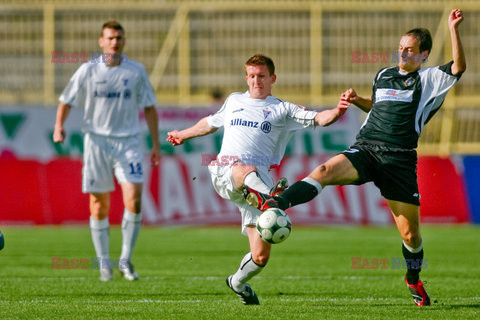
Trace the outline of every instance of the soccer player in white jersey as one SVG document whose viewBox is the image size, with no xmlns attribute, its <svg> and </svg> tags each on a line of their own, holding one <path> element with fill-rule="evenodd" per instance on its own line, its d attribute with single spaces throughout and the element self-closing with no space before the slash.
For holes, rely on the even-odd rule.
<svg viewBox="0 0 480 320">
<path fill-rule="evenodd" d="M 242 220 L 242 233 L 248 236 L 251 251 L 244 256 L 236 273 L 226 278 L 227 284 L 241 299 L 244 304 L 259 304 L 258 298 L 247 281 L 264 269 L 270 255 L 271 245 L 261 239 L 254 226 L 261 211 L 248 205 L 241 194 L 244 183 L 262 192 L 269 193 L 274 184 L 269 172 L 270 167 L 279 164 L 284 154 L 287 142 L 293 132 L 304 127 L 327 126 L 336 121 L 346 110 L 348 103 L 341 103 L 335 108 L 320 112 L 307 110 L 302 107 L 279 99 L 271 95 L 271 89 L 276 80 L 274 64 L 270 58 L 258 54 L 251 57 L 245 64 L 246 79 L 249 89 L 246 93 L 237 92 L 230 95 L 218 112 L 202 119 L 193 126 L 180 131 L 176 130 L 169 132 L 167 140 L 175 146 L 179 145 L 189 139 L 215 132 L 219 127 L 225 127 L 221 150 L 216 160 L 210 163 L 209 170 L 215 190 L 222 197 L 235 203 L 241 212 Z"/>
<path fill-rule="evenodd" d="M 75 73 L 60 97 L 53 137 L 54 142 L 64 142 L 66 134 L 63 125 L 72 107 L 80 107 L 84 109 L 84 145 L 82 191 L 89 194 L 90 208 L 90 228 L 100 270 L 100 280 L 108 281 L 113 279 L 113 266 L 109 259 L 109 225 L 110 191 L 114 190 L 113 174 L 120 184 L 125 208 L 122 223 L 122 249 L 118 266 L 120 272 L 126 280 L 135 280 L 139 278 L 131 262 L 132 253 L 139 233 L 142 216 L 141 211 L 141 202 L 143 178 L 143 153 L 140 148 L 140 139 L 139 108 L 143 108 L 145 117 L 152 139 L 151 161 L 153 166 L 158 166 L 160 155 L 158 135 L 158 119 L 155 107 L 157 101 L 144 66 L 140 63 L 124 57 L 122 53 L 125 43 L 125 31 L 117 21 L 108 21 L 102 26 L 99 44 L 103 52 L 103 56 L 82 65 Z"/>
<path fill-rule="evenodd" d="M 419 215 L 420 198 L 417 181 L 417 156 L 416 149 L 421 130 L 441 106 L 448 92 L 458 80 L 466 69 L 466 61 L 458 28 L 463 19 L 462 11 L 454 8 L 447 19 L 451 38 L 453 60 L 445 65 L 422 68 L 421 64 L 426 61 L 432 47 L 431 33 L 425 28 L 416 28 L 408 31 L 401 37 L 398 51 L 400 58 L 397 66 L 380 69 L 375 78 L 371 97 L 362 98 L 351 88 L 341 95 L 341 100 L 354 104 L 364 111 L 368 112 L 368 116 L 359 133 L 353 146 L 318 166 L 308 176 L 272 198 L 267 194 L 260 194 L 254 189 L 244 193 L 255 201 L 250 202 L 262 210 L 272 206 L 283 209 L 312 200 L 325 186 L 331 185 L 362 184 L 369 181 L 373 181 L 387 201 L 393 217 L 402 238 L 402 251 L 407 267 L 405 281 L 416 305 L 420 307 L 430 305 L 431 301 L 419 276 L 424 261 L 423 243 L 419 226 L 420 222 Z"/>
</svg>

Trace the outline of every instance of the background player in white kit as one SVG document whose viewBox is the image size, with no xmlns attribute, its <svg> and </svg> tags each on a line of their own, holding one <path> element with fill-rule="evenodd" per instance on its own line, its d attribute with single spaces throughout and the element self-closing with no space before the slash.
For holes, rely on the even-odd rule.
<svg viewBox="0 0 480 320">
<path fill-rule="evenodd" d="M 90 194 L 90 227 L 93 241 L 100 268 L 100 280 L 104 281 L 113 280 L 113 267 L 109 262 L 109 223 L 108 216 L 110 205 L 110 191 L 114 190 L 113 173 L 121 187 L 125 209 L 122 222 L 122 250 L 118 268 L 126 280 L 137 280 L 138 276 L 131 263 L 131 257 L 139 231 L 141 222 L 141 200 L 143 177 L 143 154 L 140 149 L 140 141 L 139 108 L 144 108 L 145 117 L 152 139 L 151 161 L 153 166 L 158 166 L 160 154 L 158 135 L 158 117 L 154 106 L 157 101 L 144 66 L 140 63 L 125 58 L 122 53 L 125 43 L 125 31 L 117 21 L 108 21 L 102 27 L 99 44 L 103 51 L 103 56 L 82 65 L 76 72 L 60 97 L 53 137 L 54 142 L 63 142 L 66 135 L 63 125 L 72 107 L 84 107 L 84 145 L 82 191 Z"/>
<path fill-rule="evenodd" d="M 336 121 L 346 110 L 348 103 L 339 104 L 337 108 L 320 112 L 307 110 L 297 105 L 283 101 L 271 95 L 271 89 L 276 80 L 274 63 L 270 58 L 257 54 L 250 58 L 245 64 L 246 78 L 249 89 L 246 93 L 232 93 L 217 113 L 204 118 L 191 127 L 180 131 L 176 130 L 169 132 L 167 140 L 176 146 L 189 139 L 215 132 L 220 127 L 224 127 L 223 141 L 218 160 L 210 163 L 209 169 L 214 187 L 219 195 L 235 203 L 242 214 L 242 233 L 248 236 L 250 245 L 250 252 L 245 255 L 237 272 L 227 278 L 227 284 L 242 300 L 243 304 L 259 304 L 258 298 L 247 281 L 260 272 L 267 263 L 270 255 L 271 245 L 260 238 L 255 226 L 258 217 L 261 213 L 258 209 L 248 206 L 241 192 L 244 183 L 257 190 L 269 193 L 275 183 L 269 173 L 271 165 L 278 165 L 283 157 L 288 140 L 293 132 L 304 127 L 326 126 Z"/>
</svg>

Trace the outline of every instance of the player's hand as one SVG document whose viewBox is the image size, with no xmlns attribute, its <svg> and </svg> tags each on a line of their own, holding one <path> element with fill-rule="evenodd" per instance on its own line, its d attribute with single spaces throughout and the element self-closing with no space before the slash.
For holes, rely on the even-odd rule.
<svg viewBox="0 0 480 320">
<path fill-rule="evenodd" d="M 451 12 L 448 19 L 448 24 L 450 28 L 457 28 L 458 26 L 464 18 L 463 19 L 463 14 L 461 10 L 459 9 L 455 9 L 451 11 Z"/>
<path fill-rule="evenodd" d="M 351 88 L 342 93 L 342 94 L 340 98 L 342 100 L 344 100 L 350 103 L 353 103 L 357 98 L 358 97 L 357 94 L 353 88 Z"/>
<path fill-rule="evenodd" d="M 170 142 L 173 146 L 177 146 L 182 144 L 184 141 L 183 137 L 182 139 L 178 130 L 174 130 L 170 132 L 168 132 L 168 136 L 166 140 L 166 141 Z"/>
<path fill-rule="evenodd" d="M 53 137 L 53 141 L 56 143 L 63 143 L 65 139 L 66 135 L 66 132 L 63 127 L 58 127 L 56 126 L 54 130 Z"/>
<path fill-rule="evenodd" d="M 152 167 L 156 167 L 158 166 L 160 162 L 160 158 L 161 154 L 160 155 L 160 150 L 157 146 L 156 149 L 154 146 L 151 151 L 151 165 Z"/>
<path fill-rule="evenodd" d="M 342 97 L 341 98 L 338 104 L 337 103 L 338 116 L 342 116 L 347 110 L 350 105 L 350 102 L 349 102 L 345 99 Z"/>
</svg>

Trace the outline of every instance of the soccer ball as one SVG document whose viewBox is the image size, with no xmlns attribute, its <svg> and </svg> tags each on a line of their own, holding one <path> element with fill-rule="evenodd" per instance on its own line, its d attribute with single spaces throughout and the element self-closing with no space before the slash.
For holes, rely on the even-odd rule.
<svg viewBox="0 0 480 320">
<path fill-rule="evenodd" d="M 287 239 L 290 234 L 291 230 L 291 221 L 289 217 L 286 212 L 278 208 L 269 208 L 263 212 L 260 216 L 257 221 L 256 227 L 262 239 L 267 242 L 274 244 L 282 242 Z"/>
</svg>

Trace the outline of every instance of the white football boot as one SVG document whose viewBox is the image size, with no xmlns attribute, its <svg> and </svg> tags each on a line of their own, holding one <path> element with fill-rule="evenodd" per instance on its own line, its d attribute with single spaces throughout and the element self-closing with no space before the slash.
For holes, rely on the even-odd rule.
<svg viewBox="0 0 480 320">
<path fill-rule="evenodd" d="M 119 271 L 122 276 L 127 280 L 132 281 L 140 279 L 138 273 L 134 270 L 134 266 L 132 265 L 130 261 L 129 261 L 125 263 L 127 264 L 121 265 L 119 265 Z"/>
</svg>

